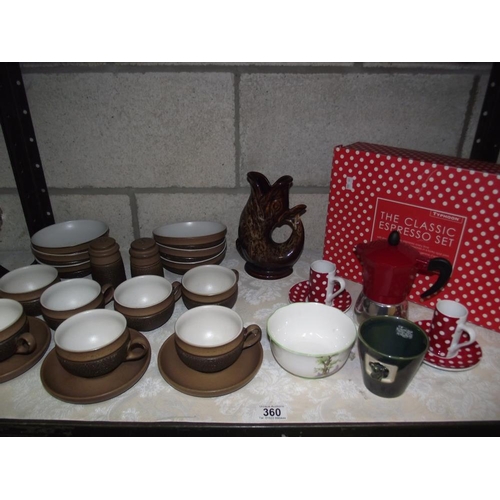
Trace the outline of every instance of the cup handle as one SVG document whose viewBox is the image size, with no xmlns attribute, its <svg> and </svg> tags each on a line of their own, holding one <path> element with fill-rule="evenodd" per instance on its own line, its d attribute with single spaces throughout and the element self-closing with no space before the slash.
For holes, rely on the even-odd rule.
<svg viewBox="0 0 500 500">
<path fill-rule="evenodd" d="M 335 276 L 331 277 L 333 278 L 329 278 L 333 284 L 332 291 L 336 282 L 340 285 L 340 289 L 327 295 L 326 301 L 330 306 L 333 300 L 333 299 L 345 290 L 346 286 L 345 280 L 339 277 Z"/>
<path fill-rule="evenodd" d="M 37 345 L 36 340 L 33 335 L 29 332 L 25 332 L 18 337 L 16 341 L 17 347 L 16 354 L 29 354 L 35 351 Z"/>
<path fill-rule="evenodd" d="M 239 280 L 239 273 L 236 269 L 232 269 L 232 270 L 236 276 L 236 282 L 240 281 Z"/>
<path fill-rule="evenodd" d="M 105 305 L 106 305 L 114 299 L 114 288 L 112 284 L 108 283 L 101 285 L 101 291 L 103 295 Z"/>
<path fill-rule="evenodd" d="M 138 337 L 131 340 L 129 344 L 128 349 L 127 355 L 124 361 L 133 361 L 141 359 L 148 353 L 149 349 L 149 345 L 142 338 Z"/>
<path fill-rule="evenodd" d="M 262 331 L 259 326 L 255 324 L 251 324 L 245 328 L 243 348 L 244 349 L 251 347 L 260 341 L 262 336 Z"/>
<path fill-rule="evenodd" d="M 181 283 L 177 281 L 175 281 L 172 283 L 172 287 L 174 296 L 174 301 L 176 301 L 181 297 L 182 291 Z"/>
<path fill-rule="evenodd" d="M 475 342 L 476 338 L 476 333 L 474 329 L 466 325 L 459 324 L 456 329 L 455 336 L 454 338 L 458 341 L 453 340 L 448 351 L 448 357 L 453 357 L 458 350 L 471 344 Z M 461 343 L 459 341 L 462 335 L 462 332 L 464 332 L 469 336 L 469 340 Z"/>
</svg>

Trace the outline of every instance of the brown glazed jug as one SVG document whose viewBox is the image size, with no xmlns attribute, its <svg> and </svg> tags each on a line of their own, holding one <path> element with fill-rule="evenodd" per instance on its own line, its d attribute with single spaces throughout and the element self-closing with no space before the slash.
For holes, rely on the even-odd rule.
<svg viewBox="0 0 500 500">
<path fill-rule="evenodd" d="M 256 278 L 270 280 L 283 278 L 293 273 L 293 266 L 299 258 L 302 252 L 304 244 L 304 228 L 300 217 L 306 212 L 306 205 L 301 204 L 289 209 L 289 192 L 294 180 L 288 175 L 282 176 L 272 186 L 264 174 L 257 172 L 248 172 L 247 179 L 251 188 L 250 196 L 241 214 L 236 245 L 238 251 L 246 262 L 245 269 L 248 274 Z M 284 242 L 276 242 L 273 238 L 273 234 L 276 229 L 286 225 L 292 230 L 290 235 Z"/>
</svg>

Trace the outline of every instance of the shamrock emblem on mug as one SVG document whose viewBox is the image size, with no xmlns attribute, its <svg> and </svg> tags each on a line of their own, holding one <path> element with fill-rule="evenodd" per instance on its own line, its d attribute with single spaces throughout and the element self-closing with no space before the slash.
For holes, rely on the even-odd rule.
<svg viewBox="0 0 500 500">
<path fill-rule="evenodd" d="M 381 380 L 385 378 L 389 375 L 389 370 L 387 367 L 380 363 L 376 362 L 369 362 L 370 367 L 372 368 L 372 372 L 370 374 L 371 377 L 377 380 Z"/>
</svg>

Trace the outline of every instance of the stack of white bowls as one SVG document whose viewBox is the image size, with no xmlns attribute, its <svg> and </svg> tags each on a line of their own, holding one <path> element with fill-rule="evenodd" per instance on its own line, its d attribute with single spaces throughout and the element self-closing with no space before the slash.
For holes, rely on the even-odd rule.
<svg viewBox="0 0 500 500">
<path fill-rule="evenodd" d="M 161 261 L 164 268 L 176 274 L 183 274 L 189 270 L 200 265 L 219 264 L 223 261 L 227 248 L 226 234 L 228 229 L 224 224 L 214 221 L 190 221 L 163 225 L 153 230 L 153 237 L 159 248 Z"/>
<path fill-rule="evenodd" d="M 31 250 L 37 262 L 55 267 L 61 278 L 72 278 L 83 277 L 91 274 L 89 247 L 92 241 L 98 238 L 109 234 L 109 227 L 103 221 L 82 219 L 64 222 L 48 226 L 35 233 L 31 238 Z"/>
</svg>

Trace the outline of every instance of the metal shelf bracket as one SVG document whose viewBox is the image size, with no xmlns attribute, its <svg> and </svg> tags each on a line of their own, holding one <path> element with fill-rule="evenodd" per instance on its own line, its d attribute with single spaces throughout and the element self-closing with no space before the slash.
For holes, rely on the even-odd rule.
<svg viewBox="0 0 500 500">
<path fill-rule="evenodd" d="M 30 236 L 39 230 L 54 223 L 54 218 L 37 143 L 19 63 L 0 63 L 0 121 L 6 145 Z"/>
<path fill-rule="evenodd" d="M 493 63 L 487 88 L 475 136 L 470 158 L 476 160 L 491 162 L 495 163 L 498 161 L 500 149 L 500 63 Z"/>
</svg>

